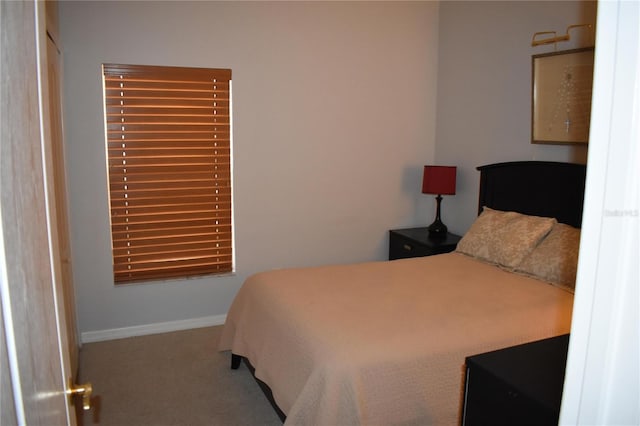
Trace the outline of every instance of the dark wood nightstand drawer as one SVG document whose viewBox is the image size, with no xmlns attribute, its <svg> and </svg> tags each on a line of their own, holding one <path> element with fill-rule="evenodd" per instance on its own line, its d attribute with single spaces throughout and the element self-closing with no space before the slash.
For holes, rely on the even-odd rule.
<svg viewBox="0 0 640 426">
<path fill-rule="evenodd" d="M 390 238 L 390 244 L 389 248 L 390 252 L 390 261 L 393 253 L 394 259 L 427 256 L 435 254 L 432 248 L 419 244 L 409 239 L 392 235 Z"/>
<path fill-rule="evenodd" d="M 429 239 L 427 228 L 409 228 L 407 229 L 391 230 L 389 240 L 389 260 L 427 256 L 445 253 L 455 250 L 457 244 L 461 237 L 450 233 L 445 238 L 437 239 Z"/>
</svg>

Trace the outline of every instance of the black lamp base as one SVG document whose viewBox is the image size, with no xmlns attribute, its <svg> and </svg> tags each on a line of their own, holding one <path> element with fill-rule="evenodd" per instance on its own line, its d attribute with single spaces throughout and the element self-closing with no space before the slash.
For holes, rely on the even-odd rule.
<svg viewBox="0 0 640 426">
<path fill-rule="evenodd" d="M 447 226 L 438 219 L 435 220 L 428 228 L 429 238 L 439 239 L 437 238 L 445 238 L 447 234 L 448 230 Z"/>
<path fill-rule="evenodd" d="M 448 230 L 446 225 L 441 221 L 440 216 L 440 205 L 442 198 L 441 194 L 436 197 L 437 205 L 437 209 L 435 221 L 428 227 L 429 238 L 437 239 L 440 238 L 445 238 Z"/>
</svg>

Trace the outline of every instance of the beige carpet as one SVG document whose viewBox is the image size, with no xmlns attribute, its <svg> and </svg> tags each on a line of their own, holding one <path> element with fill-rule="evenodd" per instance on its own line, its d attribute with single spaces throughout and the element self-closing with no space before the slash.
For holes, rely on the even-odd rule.
<svg viewBox="0 0 640 426">
<path fill-rule="evenodd" d="M 222 327 L 208 327 L 184 331 L 85 344 L 80 353 L 80 382 L 91 381 L 94 390 L 93 409 L 78 416 L 78 424 L 85 426 L 93 425 L 116 426 L 134 425 L 138 426 L 185 425 L 283 425 L 244 364 L 237 370 L 230 370 L 230 352 L 217 352 L 217 344 Z"/>
</svg>

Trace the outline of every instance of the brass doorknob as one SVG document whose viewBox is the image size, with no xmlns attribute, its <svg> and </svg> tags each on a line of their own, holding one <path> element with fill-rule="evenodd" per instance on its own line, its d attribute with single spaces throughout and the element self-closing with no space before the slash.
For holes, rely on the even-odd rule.
<svg viewBox="0 0 640 426">
<path fill-rule="evenodd" d="M 68 390 L 65 392 L 69 395 L 71 404 L 74 405 L 74 396 L 79 395 L 82 397 L 82 405 L 84 410 L 88 410 L 91 408 L 90 403 L 91 396 L 92 392 L 92 387 L 91 383 L 87 383 L 79 385 L 74 385 L 70 378 L 69 383 Z"/>
</svg>

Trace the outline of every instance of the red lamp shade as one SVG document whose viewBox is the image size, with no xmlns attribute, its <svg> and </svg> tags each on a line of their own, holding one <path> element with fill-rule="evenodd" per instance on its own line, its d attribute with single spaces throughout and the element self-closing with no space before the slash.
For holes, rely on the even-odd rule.
<svg viewBox="0 0 640 426">
<path fill-rule="evenodd" d="M 422 193 L 426 194 L 449 195 L 455 195 L 456 185 L 456 166 L 434 166 L 426 165 L 424 169 L 422 189 Z"/>
</svg>

